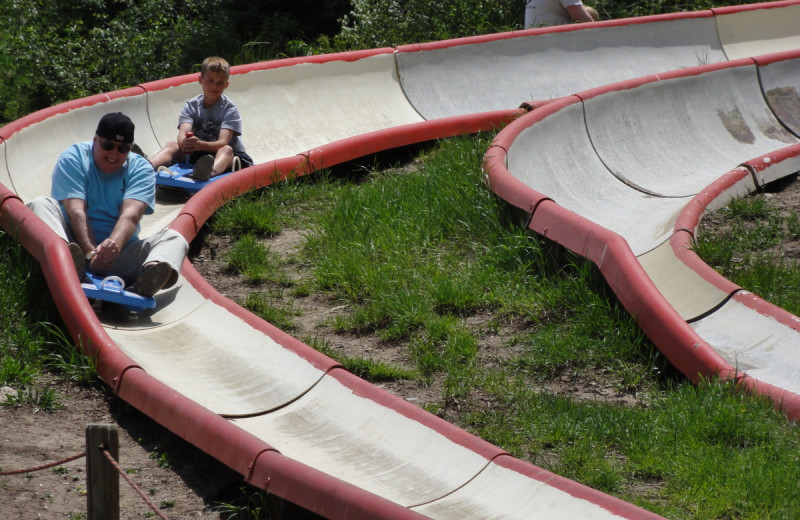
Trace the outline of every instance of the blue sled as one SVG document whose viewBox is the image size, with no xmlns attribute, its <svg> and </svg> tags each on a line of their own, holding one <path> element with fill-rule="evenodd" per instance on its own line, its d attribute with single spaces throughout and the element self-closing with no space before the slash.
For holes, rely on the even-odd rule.
<svg viewBox="0 0 800 520">
<path fill-rule="evenodd" d="M 152 297 L 146 297 L 124 290 L 124 283 L 119 277 L 111 276 L 104 278 L 100 278 L 87 270 L 86 277 L 90 282 L 81 284 L 86 297 L 116 303 L 121 305 L 128 310 L 137 312 L 156 307 L 156 300 Z"/>
<path fill-rule="evenodd" d="M 225 176 L 230 174 L 230 172 L 214 176 L 206 181 L 197 181 L 189 176 L 193 170 L 193 164 L 179 164 L 177 163 L 167 168 L 161 168 L 156 173 L 156 184 L 158 185 L 179 188 L 194 193 L 211 183 Z"/>
</svg>

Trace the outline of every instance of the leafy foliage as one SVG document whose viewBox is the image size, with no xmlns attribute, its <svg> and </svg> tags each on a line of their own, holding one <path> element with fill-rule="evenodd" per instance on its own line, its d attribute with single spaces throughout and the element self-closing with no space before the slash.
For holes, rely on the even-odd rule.
<svg viewBox="0 0 800 520">
<path fill-rule="evenodd" d="M 3 91 L 17 93 L 0 99 L 0 115 L 7 120 L 12 120 L 32 111 L 67 100 L 109 91 L 168 76 L 188 72 L 189 67 L 215 48 L 214 42 L 220 38 L 218 30 L 226 30 L 224 18 L 219 21 L 213 19 L 212 0 L 187 0 L 180 2 L 165 0 L 146 0 L 141 2 L 105 0 L 74 0 L 70 2 L 53 2 L 46 0 L 12 0 L 5 5 L 0 23 L 0 59 L 6 67 L 0 85 Z"/>
<path fill-rule="evenodd" d="M 64 101 L 124 88 L 145 82 L 199 70 L 199 64 L 207 55 L 223 55 L 235 64 L 235 56 L 254 57 L 241 52 L 249 38 L 268 41 L 274 58 L 292 38 L 314 38 L 326 32 L 333 36 L 338 29 L 336 19 L 344 13 L 347 0 L 337 0 L 315 7 L 310 0 L 255 2 L 240 0 L 75 0 L 68 2 L 55 2 L 48 0 L 2 0 L 0 24 L 0 62 L 5 72 L 0 81 L 4 95 L 0 100 L 0 123 L 13 120 L 32 112 Z"/>
<path fill-rule="evenodd" d="M 372 48 L 469 36 L 520 28 L 524 12 L 524 4 L 519 0 L 445 0 L 438 2 L 422 0 L 352 0 L 352 10 L 342 19 L 342 30 L 338 38 L 352 48 Z"/>
</svg>

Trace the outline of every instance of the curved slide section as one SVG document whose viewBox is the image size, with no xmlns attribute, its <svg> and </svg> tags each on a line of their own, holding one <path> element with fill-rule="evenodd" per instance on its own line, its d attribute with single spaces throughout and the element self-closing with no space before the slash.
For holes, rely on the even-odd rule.
<svg viewBox="0 0 800 520">
<path fill-rule="evenodd" d="M 507 127 L 490 150 L 486 176 L 499 196 L 532 213 L 531 228 L 593 259 L 654 341 L 687 374 L 731 371 L 724 351 L 712 348 L 710 311 L 733 302 L 751 310 L 768 307 L 698 268 L 666 247 L 687 231 L 674 231 L 681 219 L 692 225 L 685 208 L 703 213 L 696 195 L 721 174 L 743 163 L 745 172 L 719 193 L 740 195 L 791 170 L 795 154 L 776 155 L 773 150 L 797 141 L 796 122 L 782 121 L 778 105 L 791 108 L 792 66 L 782 58 L 728 62 L 731 53 L 778 52 L 797 45 L 789 21 L 800 21 L 799 3 L 791 1 L 737 8 L 525 31 L 404 47 L 278 61 L 235 67 L 227 93 L 242 109 L 245 142 L 257 165 L 216 181 L 187 200 L 159 196 L 157 213 L 144 221 L 144 235 L 169 225 L 191 240 L 216 208 L 246 191 L 393 147 L 499 127 L 520 116 L 520 102 L 554 100 Z M 120 323 L 96 315 L 83 294 L 65 245 L 23 206 L 26 201 L 49 192 L 49 173 L 61 149 L 87 138 L 104 112 L 125 111 L 137 126 L 137 143 L 150 154 L 175 135 L 176 115 L 185 100 L 200 91 L 194 74 L 65 103 L 31 115 L 0 129 L 0 221 L 41 263 L 53 297 L 73 336 L 96 361 L 100 375 L 122 399 L 235 470 L 249 482 L 329 518 L 528 518 L 537 513 L 551 518 L 654 519 L 657 515 L 530 465 L 428 413 L 353 376 L 330 359 L 220 296 L 186 261 L 178 285 L 157 295 L 157 308 Z M 697 143 L 681 157 L 693 163 L 693 171 L 669 152 L 672 141 L 665 136 L 653 157 L 626 157 L 616 139 L 624 138 L 629 155 L 650 151 L 636 137 L 658 138 L 658 123 L 636 119 L 639 110 L 665 108 L 659 98 L 683 95 L 681 110 L 697 110 L 709 142 L 725 148 L 712 156 Z M 693 306 L 679 302 L 672 269 L 711 288 L 692 292 Z M 713 89 L 725 87 L 735 98 L 734 106 L 714 106 Z M 759 73 L 775 116 L 754 100 Z M 515 138 L 552 149 L 535 155 L 519 150 Z M 746 153 L 735 143 L 749 127 L 754 138 Z M 629 108 L 617 98 L 624 91 L 640 96 Z M 613 121 L 616 116 L 640 126 L 635 133 Z M 783 391 L 779 381 L 761 377 L 768 390 Z M 671 128 L 692 131 L 689 120 Z"/>
<path fill-rule="evenodd" d="M 570 101 L 554 103 L 525 116 L 498 135 L 497 144 L 509 153 L 493 155 L 486 172 L 502 198 L 510 177 L 524 185 L 530 199 L 550 200 L 529 208 L 533 214 L 530 227 L 588 257 L 593 254 L 574 238 L 576 231 L 585 237 L 596 224 L 622 239 L 607 245 L 625 260 L 595 259 L 608 278 L 620 280 L 614 289 L 632 314 L 640 317 L 643 328 L 672 328 L 672 333 L 648 332 L 661 350 L 689 376 L 719 374 L 737 377 L 774 398 L 794 420 L 800 411 L 800 332 L 797 319 L 757 298 L 713 273 L 688 251 L 702 211 L 710 204 L 719 206 L 768 182 L 800 171 L 800 143 L 794 119 L 781 120 L 799 101 L 790 97 L 800 82 L 800 50 L 762 57 L 687 69 L 632 80 L 576 94 Z M 573 213 L 556 224 L 539 222 L 539 214 L 552 201 L 559 206 L 547 210 Z M 563 224 L 577 216 L 592 223 L 577 223 L 578 229 Z M 686 356 L 692 349 L 704 352 L 705 361 Z M 650 294 L 642 300 L 625 299 L 627 293 Z M 665 315 L 651 323 L 644 321 L 657 312 Z M 666 305 L 669 309 L 656 311 L 656 304 Z M 615 215 L 605 215 L 612 206 Z"/>
</svg>

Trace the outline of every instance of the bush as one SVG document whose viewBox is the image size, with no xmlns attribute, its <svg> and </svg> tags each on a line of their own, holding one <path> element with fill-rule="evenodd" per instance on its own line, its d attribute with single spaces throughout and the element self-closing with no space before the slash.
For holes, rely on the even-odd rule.
<svg viewBox="0 0 800 520">
<path fill-rule="evenodd" d="M 352 11 L 342 19 L 342 30 L 338 38 L 351 48 L 371 48 L 439 40 L 497 32 L 521 27 L 524 16 L 524 3 L 519 0 L 444 0 L 437 2 L 425 0 L 352 0 Z"/>
<path fill-rule="evenodd" d="M 10 121 L 29 113 L 64 101 L 119 89 L 144 82 L 189 72 L 192 66 L 217 49 L 222 35 L 232 33 L 225 17 L 216 16 L 215 3 L 211 0 L 187 0 L 180 2 L 165 0 L 122 1 L 106 0 L 72 0 L 68 2 L 53 2 L 49 0 L 16 0 L 4 3 L 3 16 L 0 20 L 0 60 L 5 72 L 0 80 L 0 88 L 5 94 L 0 101 L 0 121 Z"/>
</svg>

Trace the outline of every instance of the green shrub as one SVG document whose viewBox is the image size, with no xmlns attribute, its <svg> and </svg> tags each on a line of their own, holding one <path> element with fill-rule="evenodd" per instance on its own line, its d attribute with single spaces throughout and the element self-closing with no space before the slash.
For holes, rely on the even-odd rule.
<svg viewBox="0 0 800 520">
<path fill-rule="evenodd" d="M 469 36 L 520 28 L 524 17 L 524 3 L 519 0 L 445 0 L 438 2 L 422 0 L 352 0 L 352 11 L 342 19 L 342 31 L 337 38 L 351 48 L 372 48 Z"/>
</svg>

